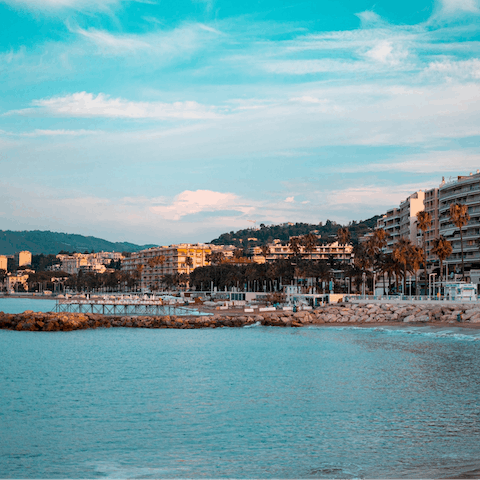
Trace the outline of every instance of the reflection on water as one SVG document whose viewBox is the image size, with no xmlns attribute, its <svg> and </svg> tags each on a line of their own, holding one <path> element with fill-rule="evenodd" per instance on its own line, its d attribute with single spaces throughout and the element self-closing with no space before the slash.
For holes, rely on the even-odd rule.
<svg viewBox="0 0 480 480">
<path fill-rule="evenodd" d="M 4 477 L 49 478 L 159 478 L 225 477 L 246 478 L 343 478 L 347 477 L 394 478 L 470 478 L 480 467 L 480 351 L 479 332 L 462 329 L 316 327 L 301 329 L 258 327 L 246 329 L 185 330 L 145 330 L 115 329 L 69 332 L 0 332 L 0 418 L 0 471 Z"/>
</svg>

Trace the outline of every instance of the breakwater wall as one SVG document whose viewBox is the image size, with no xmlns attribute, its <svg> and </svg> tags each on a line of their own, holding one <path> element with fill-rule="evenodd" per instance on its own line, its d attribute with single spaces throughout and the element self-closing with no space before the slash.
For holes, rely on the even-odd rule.
<svg viewBox="0 0 480 480">
<path fill-rule="evenodd" d="M 324 324 L 390 324 L 394 323 L 433 324 L 480 324 L 480 304 L 362 304 L 346 303 L 324 306 L 311 311 L 289 312 L 285 311 L 267 312 L 256 314 L 231 314 L 227 312 L 210 316 L 114 316 L 86 313 L 44 313 L 28 311 L 18 314 L 6 314 L 0 311 L 0 329 L 31 331 L 68 331 L 82 329 L 121 327 L 134 328 L 167 328 L 186 329 L 199 328 L 242 327 L 259 323 L 266 326 L 295 327 Z"/>
</svg>

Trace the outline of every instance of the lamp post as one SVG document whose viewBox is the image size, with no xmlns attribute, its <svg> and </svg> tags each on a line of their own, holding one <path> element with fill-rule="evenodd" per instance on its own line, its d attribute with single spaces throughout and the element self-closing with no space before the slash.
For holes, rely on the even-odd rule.
<svg viewBox="0 0 480 480">
<path fill-rule="evenodd" d="M 365 297 L 365 288 L 366 274 L 364 271 L 362 274 L 362 292 L 364 299 Z"/>
<path fill-rule="evenodd" d="M 373 295 L 375 298 L 376 290 L 375 292 L 376 286 L 376 271 L 373 271 Z"/>
<path fill-rule="evenodd" d="M 430 273 L 429 276 L 429 296 L 428 294 L 430 301 L 431 299 L 432 287 L 432 283 L 431 279 L 436 276 L 436 273 Z M 433 280 L 433 288 L 434 286 L 434 281 L 436 280 Z"/>
</svg>

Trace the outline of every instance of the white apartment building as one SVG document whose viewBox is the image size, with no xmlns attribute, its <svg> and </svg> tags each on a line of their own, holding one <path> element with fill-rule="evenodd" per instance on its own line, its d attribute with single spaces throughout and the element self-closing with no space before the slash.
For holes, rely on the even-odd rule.
<svg viewBox="0 0 480 480">
<path fill-rule="evenodd" d="M 425 192 L 421 191 L 416 191 L 400 204 L 398 208 L 394 208 L 386 212 L 381 219 L 377 220 L 377 228 L 382 228 L 388 233 L 387 244 L 384 250 L 385 253 L 392 253 L 394 244 L 402 237 L 407 238 L 414 244 L 419 244 L 419 232 L 417 228 L 416 217 L 417 213 L 424 210 L 424 206 Z"/>
<path fill-rule="evenodd" d="M 344 262 L 351 262 L 353 259 L 353 249 L 352 245 L 341 245 L 337 242 L 315 246 L 314 251 L 306 251 L 304 247 L 300 245 L 300 254 L 302 257 L 314 260 L 326 260 L 330 258 Z M 289 258 L 292 256 L 293 252 L 289 244 L 282 244 L 280 240 L 276 240 L 272 243 L 267 245 L 268 251 L 265 257 L 261 247 L 253 247 L 252 252 L 255 260 L 256 257 L 263 257 L 268 263 L 283 258 Z"/>
</svg>

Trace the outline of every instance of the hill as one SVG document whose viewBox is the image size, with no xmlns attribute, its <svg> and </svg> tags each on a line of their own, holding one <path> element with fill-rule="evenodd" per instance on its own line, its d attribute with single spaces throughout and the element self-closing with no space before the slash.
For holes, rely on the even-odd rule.
<svg viewBox="0 0 480 480">
<path fill-rule="evenodd" d="M 72 252 L 81 252 L 90 251 L 100 252 L 98 251 L 134 252 L 154 246 L 155 245 L 148 245 L 140 246 L 135 244 L 123 242 L 112 242 L 92 236 L 85 236 L 74 234 L 70 234 L 47 231 L 6 231 L 0 230 L 0 255 L 10 255 L 23 250 L 27 250 L 35 254 L 57 254 L 61 251 Z"/>
<path fill-rule="evenodd" d="M 318 224 L 297 223 L 293 224 L 269 225 L 260 224 L 258 229 L 251 228 L 223 234 L 211 241 L 212 244 L 223 245 L 231 244 L 240 247 L 262 245 L 270 243 L 275 239 L 279 239 L 283 242 L 288 242 L 290 237 L 294 236 L 303 235 L 313 232 L 321 236 L 322 243 L 326 243 L 334 241 L 336 236 L 337 230 L 343 226 L 332 221 L 328 220 L 323 225 L 322 221 Z M 380 215 L 358 222 L 353 221 L 346 225 L 351 234 L 351 240 L 354 244 L 358 243 L 358 238 L 374 228 Z"/>
</svg>

